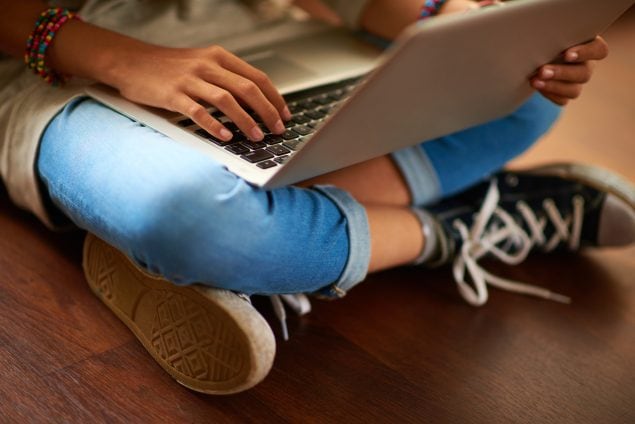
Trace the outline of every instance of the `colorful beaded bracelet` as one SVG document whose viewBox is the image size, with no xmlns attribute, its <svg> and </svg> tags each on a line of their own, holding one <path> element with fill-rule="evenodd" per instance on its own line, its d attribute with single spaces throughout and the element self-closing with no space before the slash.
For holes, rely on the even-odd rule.
<svg viewBox="0 0 635 424">
<path fill-rule="evenodd" d="M 24 59 L 28 68 L 33 70 L 35 74 L 39 75 L 48 83 L 55 86 L 62 84 L 68 80 L 69 76 L 64 75 L 53 70 L 46 65 L 46 53 L 58 32 L 64 24 L 73 19 L 80 19 L 77 15 L 71 12 L 67 9 L 59 8 L 51 8 L 41 13 L 35 24 L 34 30 L 30 35 L 27 41 Z"/>
<path fill-rule="evenodd" d="M 423 5 L 419 16 L 419 20 L 423 20 L 427 18 L 431 17 L 437 14 L 446 1 L 447 0 L 425 0 Z"/>
</svg>

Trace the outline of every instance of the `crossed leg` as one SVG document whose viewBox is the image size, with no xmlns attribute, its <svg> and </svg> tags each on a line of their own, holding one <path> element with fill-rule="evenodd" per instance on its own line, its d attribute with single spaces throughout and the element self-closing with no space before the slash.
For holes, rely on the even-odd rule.
<svg viewBox="0 0 635 424">
<path fill-rule="evenodd" d="M 345 291 L 363 279 L 367 273 L 408 263 L 418 256 L 424 244 L 420 223 L 409 207 L 422 198 L 414 181 L 424 181 L 420 186 L 437 185 L 442 188 L 438 197 L 467 186 L 497 169 L 536 140 L 553 121 L 555 114 L 544 114 L 545 119 L 535 119 L 544 106 L 534 100 L 504 120 L 415 147 L 424 150 L 439 179 L 429 183 L 406 172 L 395 156 L 380 158 L 304 182 L 303 186 L 264 191 L 248 184 L 211 159 L 202 156 L 90 100 L 72 103 L 51 123 L 43 137 L 38 162 L 38 172 L 54 204 L 77 225 L 96 234 L 134 259 L 138 264 L 179 284 L 202 282 L 238 291 L 262 294 L 315 291 L 334 283 Z M 496 149 L 493 153 L 480 148 L 484 145 Z M 324 187 L 325 182 L 337 187 Z"/>
</svg>

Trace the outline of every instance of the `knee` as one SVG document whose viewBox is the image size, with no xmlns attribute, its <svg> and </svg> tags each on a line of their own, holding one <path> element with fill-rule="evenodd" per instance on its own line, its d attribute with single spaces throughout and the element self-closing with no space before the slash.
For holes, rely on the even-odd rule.
<svg viewBox="0 0 635 424">
<path fill-rule="evenodd" d="M 561 112 L 561 108 L 540 94 L 536 92 L 532 97 L 521 106 L 511 117 L 517 127 L 517 133 L 524 136 L 523 139 L 531 144 L 545 134 L 551 128 L 558 118 Z"/>
<path fill-rule="evenodd" d="M 535 144 L 554 124 L 560 113 L 560 108 L 538 93 L 536 93 L 512 114 L 485 125 L 483 133 L 477 131 L 474 135 L 479 138 L 479 143 L 495 156 L 499 162 L 498 168 L 510 160 L 522 154 Z"/>
<path fill-rule="evenodd" d="M 257 189 L 225 170 L 216 169 L 205 175 L 196 174 L 170 179 L 169 184 L 163 184 L 144 204 L 144 210 L 139 212 L 143 217 L 137 229 L 134 258 L 151 272 L 159 274 L 178 284 L 202 282 L 240 291 L 249 291 L 250 284 L 257 284 L 267 272 L 257 265 L 271 247 L 272 240 L 279 239 L 279 225 L 274 225 L 271 215 L 272 207 L 268 192 Z"/>
</svg>

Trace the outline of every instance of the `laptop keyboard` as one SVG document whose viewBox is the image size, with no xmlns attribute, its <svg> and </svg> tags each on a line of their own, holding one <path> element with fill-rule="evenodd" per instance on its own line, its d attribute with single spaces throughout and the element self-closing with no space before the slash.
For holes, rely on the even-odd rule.
<svg viewBox="0 0 635 424">
<path fill-rule="evenodd" d="M 177 124 L 201 138 L 225 150 L 262 169 L 267 169 L 282 165 L 294 154 L 302 148 L 324 121 L 342 102 L 346 100 L 360 79 L 356 78 L 301 91 L 284 97 L 292 115 L 292 119 L 285 123 L 286 131 L 280 135 L 272 134 L 264 125 L 259 117 L 253 112 L 249 113 L 260 126 L 265 135 L 264 139 L 260 142 L 252 142 L 221 112 L 213 108 L 210 111 L 215 118 L 222 122 L 234 135 L 232 140 L 226 142 L 217 139 L 199 127 L 189 118 L 176 120 Z"/>
</svg>

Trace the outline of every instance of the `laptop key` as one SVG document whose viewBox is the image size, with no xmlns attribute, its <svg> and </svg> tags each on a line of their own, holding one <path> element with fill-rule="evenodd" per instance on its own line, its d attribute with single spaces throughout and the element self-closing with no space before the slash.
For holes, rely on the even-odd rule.
<svg viewBox="0 0 635 424">
<path fill-rule="evenodd" d="M 199 135 L 199 136 L 207 139 L 207 138 L 211 137 L 211 134 L 204 130 L 199 128 L 195 132 L 195 134 Z"/>
<path fill-rule="evenodd" d="M 282 133 L 282 138 L 286 140 L 291 140 L 295 139 L 299 137 L 299 134 L 298 134 L 291 130 L 287 130 L 283 135 Z"/>
<path fill-rule="evenodd" d="M 289 111 L 290 109 L 291 114 L 296 114 L 302 112 L 304 109 L 296 103 L 295 102 L 293 103 L 289 103 L 288 105 Z"/>
<path fill-rule="evenodd" d="M 237 155 L 242 155 L 250 152 L 250 149 L 242 144 L 238 143 L 226 147 L 225 149 L 230 152 Z"/>
<path fill-rule="evenodd" d="M 182 127 L 188 127 L 194 125 L 194 121 L 192 119 L 186 118 L 188 119 L 184 119 L 177 122 L 178 125 Z"/>
<path fill-rule="evenodd" d="M 256 150 L 249 153 L 247 153 L 241 156 L 243 159 L 248 161 L 252 163 L 255 163 L 270 159 L 271 159 L 275 156 L 273 154 L 263 149 L 261 150 Z"/>
<path fill-rule="evenodd" d="M 268 151 L 276 155 L 277 156 L 285 155 L 290 153 L 290 150 L 281 145 L 278 144 L 267 147 L 267 151 Z"/>
<path fill-rule="evenodd" d="M 299 140 L 291 140 L 284 142 L 282 145 L 294 151 L 299 150 L 301 146 L 301 144 Z"/>
<path fill-rule="evenodd" d="M 288 160 L 290 156 L 286 155 L 287 156 L 280 156 L 275 158 L 274 161 L 280 164 L 284 164 Z"/>
<path fill-rule="evenodd" d="M 313 98 L 311 99 L 313 102 L 323 106 L 330 104 L 332 101 L 332 100 L 325 96 L 321 96 L 319 97 Z"/>
<path fill-rule="evenodd" d="M 305 112 L 305 115 L 310 118 L 314 120 L 316 120 L 324 118 L 326 116 L 325 114 L 321 112 L 316 110 L 311 110 L 313 111 L 309 111 Z"/>
<path fill-rule="evenodd" d="M 297 114 L 292 116 L 292 120 L 294 123 L 302 125 L 307 123 L 311 121 L 311 119 L 301 114 Z"/>
<path fill-rule="evenodd" d="M 233 133 L 236 133 L 240 131 L 238 127 L 235 123 L 232 122 L 228 122 L 224 124 L 224 125 L 226 129 Z"/>
<path fill-rule="evenodd" d="M 266 135 L 263 141 L 267 144 L 270 145 L 272 145 L 280 143 L 283 141 L 284 141 L 282 137 L 277 135 L 271 134 L 267 135 Z"/>
<path fill-rule="evenodd" d="M 231 141 L 234 142 L 243 142 L 248 140 L 246 136 L 241 132 L 236 132 L 238 133 L 233 133 L 233 137 Z"/>
<path fill-rule="evenodd" d="M 198 135 L 206 139 L 219 146 L 225 146 L 237 143 L 246 139 L 245 137 L 239 134 L 235 134 L 231 140 L 227 141 L 220 140 L 216 138 L 203 129 L 199 129 L 194 132 Z"/>
<path fill-rule="evenodd" d="M 208 139 L 214 144 L 218 146 L 224 147 L 227 146 L 232 145 L 237 143 L 237 141 L 233 139 L 229 141 L 225 141 L 217 139 L 213 137 L 209 137 Z"/>
<path fill-rule="evenodd" d="M 315 131 L 311 128 L 306 126 L 298 126 L 293 128 L 293 131 L 297 133 L 302 136 L 305 136 L 310 134 L 314 132 Z"/>
<path fill-rule="evenodd" d="M 258 126 L 265 135 L 267 134 L 271 134 L 271 132 L 267 126 L 263 123 L 259 123 Z"/>
<path fill-rule="evenodd" d="M 247 141 L 249 142 L 245 142 L 242 144 L 248 147 L 252 150 L 257 150 L 266 148 L 266 143 L 262 142 L 255 142 Z"/>
<path fill-rule="evenodd" d="M 257 166 L 262 169 L 268 169 L 277 166 L 277 163 L 273 161 L 269 160 L 265 160 L 265 161 L 257 163 Z"/>
<path fill-rule="evenodd" d="M 298 106 L 304 110 L 309 110 L 313 109 L 318 106 L 318 105 L 309 100 L 303 100 L 305 101 L 298 102 Z"/>
<path fill-rule="evenodd" d="M 343 90 L 339 89 L 327 95 L 331 100 L 335 101 L 339 101 L 340 100 L 344 97 L 346 93 Z"/>
</svg>

